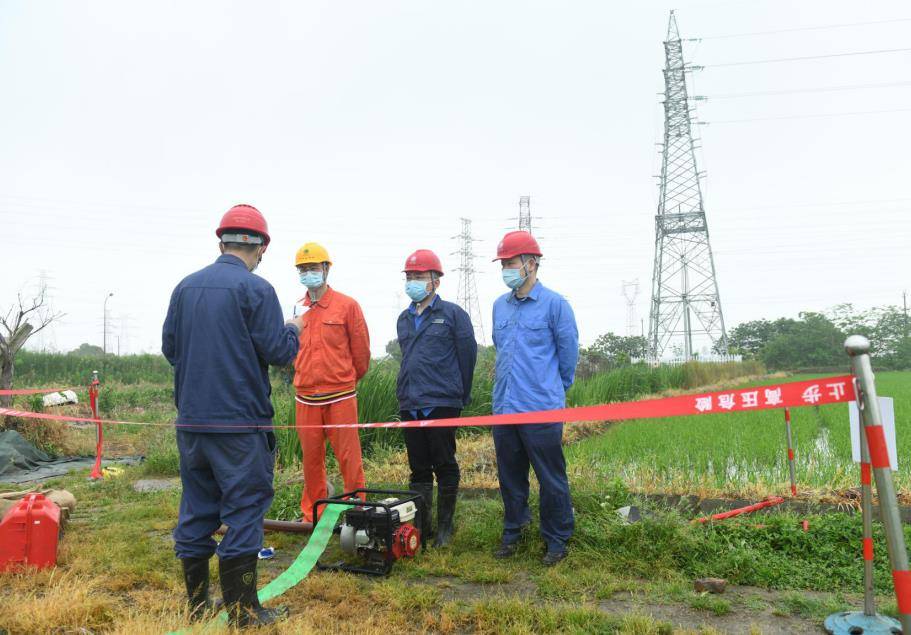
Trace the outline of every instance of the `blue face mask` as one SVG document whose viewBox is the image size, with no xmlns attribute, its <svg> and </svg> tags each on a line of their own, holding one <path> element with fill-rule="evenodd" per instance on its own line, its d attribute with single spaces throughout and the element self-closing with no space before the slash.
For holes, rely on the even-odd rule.
<svg viewBox="0 0 911 635">
<path fill-rule="evenodd" d="M 309 289 L 316 289 L 322 286 L 324 282 L 323 273 L 318 271 L 307 271 L 299 273 L 300 282 Z"/>
<path fill-rule="evenodd" d="M 528 276 L 522 276 L 520 273 L 521 269 L 502 269 L 502 278 L 507 287 L 511 289 L 517 289 L 523 285 Z"/>
<path fill-rule="evenodd" d="M 429 294 L 426 289 L 427 281 L 415 280 L 406 281 L 405 289 L 406 293 L 411 300 L 415 302 L 422 302 Z"/>
</svg>

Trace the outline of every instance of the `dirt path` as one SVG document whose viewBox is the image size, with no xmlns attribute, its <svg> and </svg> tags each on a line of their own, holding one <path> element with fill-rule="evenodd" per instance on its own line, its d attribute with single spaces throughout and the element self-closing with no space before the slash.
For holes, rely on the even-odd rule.
<svg viewBox="0 0 911 635">
<path fill-rule="evenodd" d="M 444 601 L 472 602 L 492 597 L 515 598 L 525 601 L 533 600 L 538 605 L 565 606 L 596 608 L 609 614 L 620 617 L 629 614 L 647 615 L 657 620 L 671 623 L 676 629 L 697 630 L 704 627 L 713 628 L 722 633 L 738 634 L 791 635 L 818 634 L 823 632 L 821 620 L 784 614 L 779 607 L 783 602 L 786 594 L 753 587 L 729 586 L 724 594 L 710 597 L 726 600 L 731 606 L 726 613 L 719 615 L 709 610 L 701 610 L 683 603 L 669 600 L 659 602 L 627 593 L 617 593 L 609 599 L 581 604 L 537 598 L 537 585 L 525 575 L 519 574 L 512 582 L 497 584 L 481 584 L 466 582 L 454 577 L 430 577 L 408 582 L 416 586 L 431 586 L 441 592 Z M 810 593 L 815 598 L 823 598 L 826 594 Z"/>
</svg>

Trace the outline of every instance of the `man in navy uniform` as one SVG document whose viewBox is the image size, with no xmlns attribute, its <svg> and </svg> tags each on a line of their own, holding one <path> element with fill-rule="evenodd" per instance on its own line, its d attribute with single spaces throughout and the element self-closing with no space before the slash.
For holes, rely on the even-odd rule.
<svg viewBox="0 0 911 635">
<path fill-rule="evenodd" d="M 261 606 L 257 597 L 256 569 L 263 538 L 263 521 L 273 499 L 273 474 L 276 440 L 272 428 L 273 413 L 268 365 L 288 366 L 296 356 L 301 325 L 299 319 L 284 322 L 276 292 L 267 281 L 253 273 L 271 239 L 264 216 L 251 205 L 236 205 L 225 214 L 216 232 L 222 254 L 214 263 L 184 278 L 173 291 L 163 329 L 162 353 L 174 367 L 177 438 L 183 491 L 174 535 L 176 555 L 182 561 L 192 620 L 201 618 L 212 605 L 209 596 L 209 561 L 214 552 L 219 556 L 219 574 L 224 602 L 232 625 L 240 627 L 268 624 L 287 616 L 287 608 L 268 609 Z M 222 523 L 229 528 L 219 544 L 212 537 Z"/>
<path fill-rule="evenodd" d="M 456 418 L 470 401 L 473 375 L 477 356 L 477 345 L 471 320 L 465 310 L 453 303 L 442 300 L 437 293 L 443 271 L 440 260 L 434 252 L 420 248 L 409 256 L 405 261 L 406 293 L 413 302 L 397 319 L 397 334 L 402 356 L 397 382 L 397 391 L 401 419 L 405 421 Z M 461 474 L 456 458 L 456 427 L 410 427 L 403 430 L 411 472 L 410 489 L 421 494 L 425 503 L 421 525 L 422 541 L 428 541 L 432 533 L 433 480 L 435 474 L 438 488 L 437 527 L 434 547 L 444 547 L 452 541 L 454 516 Z"/>
</svg>

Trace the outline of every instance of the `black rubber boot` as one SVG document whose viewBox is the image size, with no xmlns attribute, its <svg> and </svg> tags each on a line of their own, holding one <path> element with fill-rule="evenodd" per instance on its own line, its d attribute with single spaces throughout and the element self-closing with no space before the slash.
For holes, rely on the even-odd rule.
<svg viewBox="0 0 911 635">
<path fill-rule="evenodd" d="M 183 580 L 187 587 L 187 596 L 190 606 L 190 621 L 196 622 L 204 618 L 206 613 L 221 610 L 222 600 L 213 600 L 209 593 L 209 558 L 181 558 L 180 561 L 183 565 Z"/>
<path fill-rule="evenodd" d="M 267 608 L 261 606 L 257 594 L 257 570 L 258 558 L 256 553 L 219 561 L 219 574 L 222 591 L 230 625 L 238 628 L 267 625 L 287 618 L 289 612 L 287 607 Z"/>
<path fill-rule="evenodd" d="M 209 596 L 209 558 L 181 558 L 189 605 L 189 617 L 191 621 L 197 621 L 203 618 L 206 612 L 212 610 L 214 606 Z"/>
<path fill-rule="evenodd" d="M 436 538 L 433 545 L 435 547 L 443 547 L 448 545 L 452 542 L 454 515 L 458 491 L 458 485 L 453 486 L 440 486 L 438 494 L 437 517 L 437 527 Z"/>
<path fill-rule="evenodd" d="M 424 503 L 424 513 L 417 523 L 420 529 L 422 546 L 429 546 L 431 538 L 433 534 L 432 525 L 432 518 L 434 485 L 431 481 L 430 483 L 410 483 L 409 487 L 411 491 L 417 492 L 422 496 Z"/>
</svg>

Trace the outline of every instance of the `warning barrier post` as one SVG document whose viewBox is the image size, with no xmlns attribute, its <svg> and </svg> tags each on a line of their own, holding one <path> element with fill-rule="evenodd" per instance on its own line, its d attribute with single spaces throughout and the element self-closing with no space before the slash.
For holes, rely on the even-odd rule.
<svg viewBox="0 0 911 635">
<path fill-rule="evenodd" d="M 89 389 L 89 400 L 93 418 L 96 419 L 96 457 L 94 465 L 90 475 L 90 480 L 97 480 L 103 478 L 103 474 L 101 470 L 101 462 L 103 447 L 103 425 L 98 416 L 97 403 L 100 383 L 97 370 L 94 370 L 93 377 Z"/>
<path fill-rule="evenodd" d="M 873 499 L 869 449 L 864 435 L 860 433 L 861 463 L 861 499 L 863 534 L 862 540 L 863 546 L 864 572 L 864 615 L 871 616 L 876 615 L 873 573 L 873 555 L 872 522 L 873 518 L 872 507 L 872 497 Z M 860 410 L 859 403 L 855 406 Z"/>
<path fill-rule="evenodd" d="M 867 338 L 859 335 L 851 335 L 845 342 L 845 349 L 851 358 L 857 406 L 860 415 L 861 481 L 863 525 L 864 591 L 864 611 L 831 614 L 825 621 L 825 629 L 831 633 L 911 633 L 911 575 L 895 489 L 891 469 L 869 352 L 871 344 Z M 884 529 L 899 613 L 899 623 L 888 617 L 876 614 L 874 600 L 873 579 L 872 502 L 871 470 L 876 484 L 881 520 Z"/>
<path fill-rule="evenodd" d="M 788 461 L 790 480 L 790 488 L 792 497 L 796 497 L 797 493 L 796 487 L 795 466 L 795 456 L 793 446 L 792 432 L 791 423 L 790 408 L 784 408 L 785 420 Z"/>
</svg>

